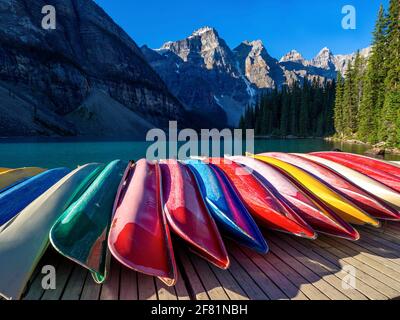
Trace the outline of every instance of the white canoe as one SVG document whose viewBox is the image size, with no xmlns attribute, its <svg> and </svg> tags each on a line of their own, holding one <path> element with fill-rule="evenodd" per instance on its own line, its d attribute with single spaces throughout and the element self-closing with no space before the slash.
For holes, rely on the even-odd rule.
<svg viewBox="0 0 400 320">
<path fill-rule="evenodd" d="M 398 210 L 400 210 L 400 194 L 390 188 L 375 180 L 365 175 L 358 172 L 347 167 L 326 159 L 307 154 L 295 154 L 301 156 L 314 161 L 327 167 L 335 171 L 341 175 L 345 177 L 359 187 L 375 195 L 385 201 L 390 205 L 394 206 Z"/>
<path fill-rule="evenodd" d="M 22 211 L 0 231 L 0 295 L 7 299 L 20 299 L 26 286 L 42 256 L 48 247 L 49 241 L 49 231 L 56 220 L 66 209 L 90 184 L 100 171 L 103 166 L 99 164 L 89 164 L 78 168 L 66 176 Z"/>
</svg>

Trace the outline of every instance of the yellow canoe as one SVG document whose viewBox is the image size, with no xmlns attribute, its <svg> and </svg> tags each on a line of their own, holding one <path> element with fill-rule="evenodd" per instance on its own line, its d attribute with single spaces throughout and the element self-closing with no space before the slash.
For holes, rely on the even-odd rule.
<svg viewBox="0 0 400 320">
<path fill-rule="evenodd" d="M 46 170 L 46 169 L 39 168 L 35 167 L 29 167 L 25 168 L 11 169 L 0 173 L 0 190 L 1 190 L 10 186 L 22 179 L 32 177 Z"/>
<path fill-rule="evenodd" d="M 7 168 L 1 168 L 0 166 L 0 173 L 6 172 L 7 171 L 11 169 Z"/>
<path fill-rule="evenodd" d="M 360 225 L 365 224 L 369 224 L 375 227 L 379 227 L 380 225 L 379 221 L 371 217 L 366 213 L 332 190 L 326 185 L 304 171 L 297 167 L 277 159 L 267 156 L 246 154 L 249 156 L 270 164 L 282 170 L 326 204 L 346 221 L 352 224 L 356 224 Z"/>
</svg>

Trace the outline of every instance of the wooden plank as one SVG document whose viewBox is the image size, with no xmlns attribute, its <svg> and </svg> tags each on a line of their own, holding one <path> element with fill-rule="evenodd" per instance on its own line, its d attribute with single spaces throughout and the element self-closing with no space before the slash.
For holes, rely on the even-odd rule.
<svg viewBox="0 0 400 320">
<path fill-rule="evenodd" d="M 360 240 L 356 242 L 351 242 L 340 239 L 336 239 L 337 242 L 343 245 L 350 247 L 358 252 L 363 256 L 375 261 L 380 264 L 395 271 L 396 272 L 400 272 L 400 265 L 397 264 L 384 257 L 382 257 L 379 253 L 373 252 L 374 248 L 367 244 L 366 246 L 361 240 Z"/>
<path fill-rule="evenodd" d="M 100 296 L 100 300 L 118 300 L 119 298 L 119 293 L 120 275 L 121 265 L 116 260 L 112 259 L 111 265 L 110 268 L 110 272 L 102 286 Z"/>
<path fill-rule="evenodd" d="M 210 264 L 210 267 L 214 274 L 218 279 L 218 280 L 228 296 L 230 300 L 247 300 L 249 299 L 245 292 L 233 277 L 230 272 L 221 269 L 215 266 Z"/>
<path fill-rule="evenodd" d="M 280 288 L 272 282 L 270 278 L 262 271 L 246 256 L 240 251 L 236 245 L 230 245 L 229 247 L 230 251 L 243 268 L 247 271 L 250 276 L 258 285 L 271 300 L 288 299 L 288 298 Z"/>
<path fill-rule="evenodd" d="M 120 291 L 120 300 L 138 300 L 138 289 L 137 276 L 137 272 L 134 271 L 124 266 L 121 266 L 121 270 Z"/>
<path fill-rule="evenodd" d="M 45 290 L 45 291 L 41 299 L 44 300 L 59 300 L 61 297 L 63 293 L 70 276 L 71 275 L 74 264 L 73 262 L 63 257 L 59 265 L 56 270 L 56 289 L 52 290 L 53 289 Z"/>
<path fill-rule="evenodd" d="M 341 281 L 337 288 L 351 299 L 355 300 L 368 298 L 375 300 L 385 300 L 387 297 L 372 286 L 365 282 L 365 275 L 362 271 L 358 270 L 356 273 L 356 285 L 352 287 L 351 283 L 347 283 L 347 279 L 348 273 L 344 268 L 345 265 L 352 266 L 348 263 L 341 263 L 339 257 L 330 252 L 331 246 L 319 240 L 317 241 L 306 241 L 311 250 L 317 255 L 321 256 L 327 261 L 332 264 L 332 268 L 336 268 L 338 270 L 335 274 Z M 345 283 L 342 281 L 346 281 Z M 351 267 L 355 268 L 354 266 Z"/>
<path fill-rule="evenodd" d="M 157 290 L 158 299 L 166 301 L 167 300 L 178 300 L 176 295 L 175 288 L 176 287 L 170 287 L 168 286 L 160 280 L 156 278 L 155 281 L 156 286 Z"/>
<path fill-rule="evenodd" d="M 269 300 L 269 298 L 254 281 L 250 276 L 246 270 L 245 270 L 232 256 L 230 260 L 231 264 L 229 270 L 231 274 L 236 280 L 240 285 L 247 295 L 251 300 Z"/>
<path fill-rule="evenodd" d="M 188 289 L 185 283 L 186 281 L 182 274 L 181 269 L 179 266 L 177 270 L 178 274 L 178 281 L 175 287 L 176 293 L 178 300 L 190 300 L 190 297 Z"/>
<path fill-rule="evenodd" d="M 155 284 L 154 277 L 149 276 L 141 273 L 138 273 L 138 284 L 139 300 L 156 300 L 158 299 Z"/>
<path fill-rule="evenodd" d="M 194 267 L 195 268 L 200 279 L 204 287 L 207 291 L 208 296 L 212 300 L 229 300 L 228 296 L 225 292 L 223 288 L 209 267 L 206 261 L 199 257 L 195 255 L 191 255 L 190 258 Z"/>
<path fill-rule="evenodd" d="M 79 300 L 82 292 L 85 281 L 88 271 L 82 267 L 78 265 L 75 265 L 70 279 L 69 280 L 66 286 L 63 294 L 61 298 L 61 300 Z"/>
<path fill-rule="evenodd" d="M 323 293 L 332 290 L 336 290 L 332 285 L 327 282 L 318 275 L 304 265 L 274 243 L 271 240 L 269 243 L 270 249 L 283 263 L 287 265 L 292 267 L 297 273 L 305 279 L 304 283 L 309 286 L 315 288 L 315 290 L 311 289 L 318 300 L 325 300 L 330 298 Z"/>
<path fill-rule="evenodd" d="M 35 270 L 31 279 L 29 281 L 25 293 L 22 298 L 24 300 L 40 300 L 44 293 L 44 289 L 42 287 L 42 283 L 41 283 L 43 276 L 41 273 L 42 268 L 46 265 L 53 265 L 56 269 L 60 260 L 60 256 L 52 250 L 47 250 L 43 257 L 39 262 Z"/>
<path fill-rule="evenodd" d="M 89 271 L 87 273 L 84 285 L 81 296 L 80 300 L 99 300 L 101 289 L 102 286 L 94 281 Z"/>
<path fill-rule="evenodd" d="M 275 267 L 273 254 L 271 252 L 266 255 L 261 255 L 254 252 L 249 249 L 241 248 L 243 253 L 247 255 L 252 261 L 256 265 L 285 293 L 290 299 L 301 300 L 308 300 L 309 298 L 300 290 L 300 286 L 297 286 L 292 283 L 289 278 L 293 279 L 292 277 L 288 277 L 280 272 L 281 270 Z"/>
<path fill-rule="evenodd" d="M 188 280 L 188 285 L 193 296 L 195 300 L 208 300 L 210 299 L 207 293 L 207 291 L 204 287 L 191 262 L 188 256 L 192 253 L 182 250 L 178 250 L 178 256 L 182 265 L 182 269 L 186 276 Z"/>
<path fill-rule="evenodd" d="M 353 258 L 370 266 L 381 273 L 386 275 L 396 282 L 399 282 L 400 276 L 400 272 L 394 270 L 388 267 L 374 259 L 371 258 L 367 255 L 365 255 L 358 251 L 353 249 L 352 242 L 348 241 L 347 240 L 347 244 L 338 242 L 331 238 L 325 238 L 324 241 L 339 249 L 348 255 L 351 255 Z"/>
<path fill-rule="evenodd" d="M 366 297 L 355 290 L 344 290 L 342 287 L 342 282 L 338 275 L 338 268 L 322 257 L 316 254 L 306 247 L 302 246 L 298 246 L 297 242 L 300 239 L 292 240 L 289 236 L 283 235 L 279 237 L 271 236 L 269 237 L 278 245 L 303 264 L 314 272 L 331 285 L 324 293 L 326 295 L 333 300 L 361 299 Z M 314 285 L 318 285 L 315 282 Z"/>
<path fill-rule="evenodd" d="M 380 245 L 386 247 L 384 248 L 392 249 L 396 252 L 400 252 L 400 244 L 395 243 L 392 241 L 388 240 L 381 236 L 369 233 L 364 231 L 365 230 L 360 229 L 360 233 L 361 237 L 365 237 L 372 240 L 373 241 L 380 244 Z"/>
<path fill-rule="evenodd" d="M 393 298 L 397 296 L 400 291 L 400 284 L 394 281 L 382 273 L 359 261 L 353 258 L 354 257 L 349 257 L 346 253 L 335 247 L 331 246 L 331 247 L 324 249 L 330 252 L 337 258 L 335 263 L 339 266 L 343 265 L 349 265 L 354 267 L 356 272 L 356 278 L 361 280 L 366 284 L 371 287 L 380 292 L 389 298 Z"/>
</svg>

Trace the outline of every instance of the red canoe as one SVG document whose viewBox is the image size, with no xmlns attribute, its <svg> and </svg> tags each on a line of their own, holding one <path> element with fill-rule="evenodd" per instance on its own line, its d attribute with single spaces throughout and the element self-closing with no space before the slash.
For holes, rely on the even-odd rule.
<svg viewBox="0 0 400 320">
<path fill-rule="evenodd" d="M 193 251 L 220 268 L 225 269 L 229 267 L 229 258 L 223 242 L 217 227 L 213 219 L 208 212 L 197 186 L 194 177 L 189 168 L 175 160 L 168 160 L 160 162 L 162 182 L 162 201 L 167 220 L 172 230 L 181 238 L 188 243 Z"/>
<path fill-rule="evenodd" d="M 364 164 L 374 168 L 396 176 L 400 178 L 400 166 L 396 165 L 397 164 L 392 164 L 386 161 L 369 157 L 362 155 L 343 152 L 325 152 L 341 158 L 352 161 L 360 162 Z"/>
<path fill-rule="evenodd" d="M 113 256 L 124 265 L 139 272 L 158 277 L 169 286 L 175 285 L 177 279 L 176 266 L 169 230 L 161 205 L 160 192 L 160 170 L 158 164 L 143 159 L 138 161 L 136 165 L 132 164 L 121 183 L 121 187 L 119 191 L 119 196 L 116 200 L 115 211 L 109 235 L 108 246 Z"/>
<path fill-rule="evenodd" d="M 400 219 L 400 212 L 399 212 L 382 201 L 378 198 L 355 185 L 339 174 L 308 159 L 293 154 L 279 153 L 265 153 L 265 155 L 276 158 L 301 168 L 319 179 L 340 194 L 355 204 L 369 214 L 379 219 L 398 220 Z"/>
<path fill-rule="evenodd" d="M 343 165 L 347 167 L 357 171 L 370 177 L 371 178 L 376 180 L 398 192 L 400 192 L 400 177 L 382 170 L 373 166 L 366 161 L 360 158 L 347 157 L 343 157 L 339 152 L 313 152 L 312 155 L 327 159 Z"/>
<path fill-rule="evenodd" d="M 359 236 L 358 232 L 350 225 L 337 215 L 328 207 L 325 204 L 318 201 L 308 195 L 288 178 L 278 170 L 271 166 L 261 161 L 248 157 L 232 157 L 231 159 L 240 164 L 255 176 L 263 186 L 279 197 L 286 203 L 312 227 L 318 232 L 324 233 L 334 236 L 352 240 L 357 240 Z"/>
<path fill-rule="evenodd" d="M 313 228 L 306 223 L 290 206 L 283 202 L 258 181 L 258 179 L 247 171 L 240 165 L 234 162 L 228 160 L 214 158 L 211 162 L 224 172 L 236 190 L 239 196 L 249 211 L 258 222 L 266 227 L 274 230 L 281 231 L 303 237 L 313 239 L 317 236 Z"/>
</svg>

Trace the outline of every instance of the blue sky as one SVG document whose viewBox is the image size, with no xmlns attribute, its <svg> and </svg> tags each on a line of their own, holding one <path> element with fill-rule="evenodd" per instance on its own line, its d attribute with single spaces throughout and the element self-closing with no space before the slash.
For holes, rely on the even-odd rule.
<svg viewBox="0 0 400 320">
<path fill-rule="evenodd" d="M 195 30 L 203 26 L 214 26 L 232 49 L 244 40 L 250 40 L 261 39 L 272 56 L 279 58 L 292 49 L 297 49 L 306 58 L 310 58 L 317 54 L 320 49 L 327 46 L 336 54 L 349 53 L 368 46 L 371 41 L 371 33 L 373 29 L 379 6 L 381 2 L 387 9 L 389 0 L 326 0 L 322 1 L 314 0 L 213 0 L 140 0 L 94 0 L 140 45 L 146 44 L 153 48 L 159 48 L 165 41 L 182 39 L 189 35 Z M 356 9 L 356 16 L 357 22 L 355 30 L 344 30 L 340 24 L 344 15 L 341 12 L 344 5 L 353 5 Z"/>
</svg>

